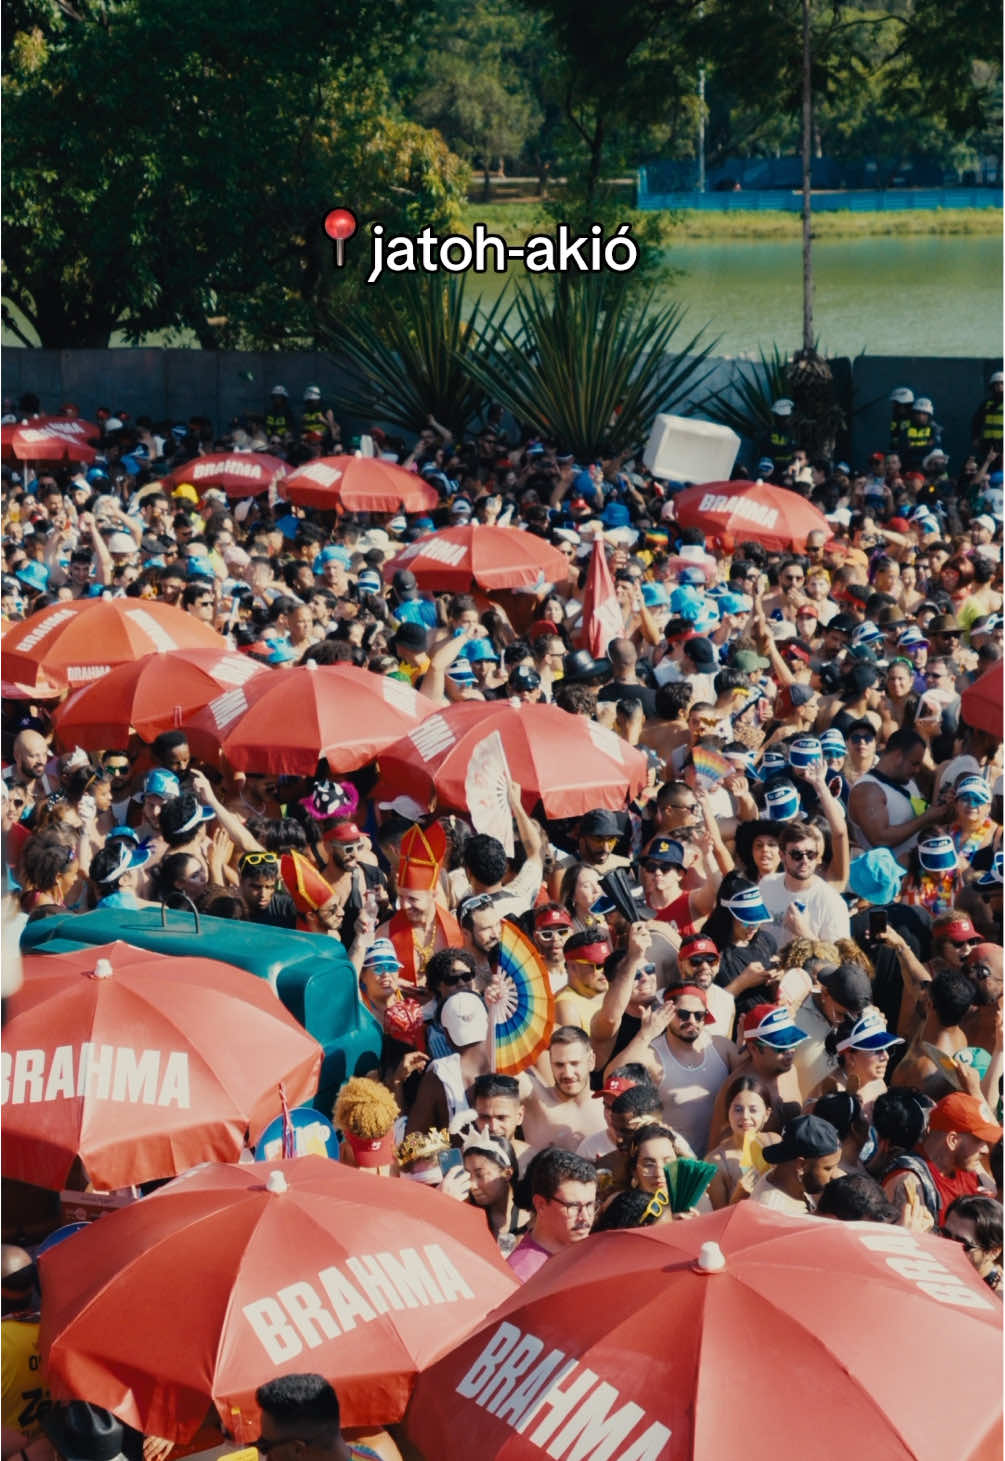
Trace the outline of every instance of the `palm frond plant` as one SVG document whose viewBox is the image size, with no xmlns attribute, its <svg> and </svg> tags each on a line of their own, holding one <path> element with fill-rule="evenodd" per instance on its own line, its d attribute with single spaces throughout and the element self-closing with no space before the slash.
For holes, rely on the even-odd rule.
<svg viewBox="0 0 1005 1461">
<path fill-rule="evenodd" d="M 524 425 L 561 443 L 581 461 L 592 460 L 603 442 L 617 453 L 634 451 L 645 441 L 656 414 L 669 409 L 708 377 L 702 366 L 716 342 L 701 345 L 702 329 L 679 350 L 671 346 L 685 311 L 677 304 L 655 310 L 651 294 L 637 298 L 628 291 L 611 291 L 598 279 L 551 285 L 529 275 L 513 302 L 514 321 L 480 329 L 477 350 L 465 356 L 465 367 L 484 390 Z"/>
<path fill-rule="evenodd" d="M 768 435 L 772 427 L 771 406 L 774 401 L 789 394 L 787 380 L 788 358 L 774 343 L 769 354 L 759 351 L 759 362 L 749 373 L 740 371 L 728 386 L 712 393 L 701 404 L 701 411 L 713 421 L 731 428 L 742 438 L 756 441 Z"/>
<path fill-rule="evenodd" d="M 432 416 L 459 434 L 482 416 L 487 403 L 485 391 L 467 368 L 473 351 L 494 340 L 509 314 L 501 294 L 488 309 L 478 300 L 468 309 L 463 276 L 433 273 L 399 276 L 390 284 L 386 279 L 379 290 L 367 290 L 350 315 L 323 323 L 323 338 L 348 375 L 335 393 L 336 407 L 348 414 L 417 433 Z"/>
</svg>

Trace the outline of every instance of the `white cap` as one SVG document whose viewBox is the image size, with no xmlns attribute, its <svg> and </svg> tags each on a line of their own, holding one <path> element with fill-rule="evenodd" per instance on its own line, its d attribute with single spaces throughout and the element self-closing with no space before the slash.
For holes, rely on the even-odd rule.
<svg viewBox="0 0 1005 1461">
<path fill-rule="evenodd" d="M 470 991 L 462 991 L 447 997 L 441 1008 L 440 1023 L 447 1036 L 458 1049 L 482 1042 L 487 1037 L 489 1025 L 488 1009 L 479 995 Z"/>
</svg>

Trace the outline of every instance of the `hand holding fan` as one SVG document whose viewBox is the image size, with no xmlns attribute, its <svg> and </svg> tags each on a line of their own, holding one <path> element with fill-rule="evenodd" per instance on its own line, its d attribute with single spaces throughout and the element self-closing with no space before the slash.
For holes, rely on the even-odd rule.
<svg viewBox="0 0 1005 1461">
<path fill-rule="evenodd" d="M 501 737 L 498 731 L 494 731 L 476 744 L 472 752 L 465 777 L 465 796 L 473 827 L 477 832 L 495 837 L 502 843 L 508 857 L 514 854 L 513 824 L 509 796 L 511 777 Z"/>
<path fill-rule="evenodd" d="M 716 750 L 698 745 L 692 749 L 692 764 L 697 775 L 706 786 L 713 787 L 735 773 L 737 768 L 727 757 Z"/>
<path fill-rule="evenodd" d="M 554 1027 L 554 1002 L 549 979 L 534 945 L 516 925 L 503 921 L 499 950 L 498 979 L 503 991 L 501 1000 L 490 1005 L 494 1050 L 494 1068 L 497 1073 L 514 1075 L 533 1063 L 547 1047 Z"/>
<path fill-rule="evenodd" d="M 671 1211 L 678 1214 L 692 1209 L 707 1189 L 718 1170 L 714 1164 L 689 1158 L 681 1158 L 664 1166 Z"/>
</svg>

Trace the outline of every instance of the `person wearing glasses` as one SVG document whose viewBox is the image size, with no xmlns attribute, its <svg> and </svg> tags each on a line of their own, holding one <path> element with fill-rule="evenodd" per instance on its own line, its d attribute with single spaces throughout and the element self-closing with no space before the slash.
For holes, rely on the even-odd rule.
<svg viewBox="0 0 1005 1461">
<path fill-rule="evenodd" d="M 568 975 L 565 953 L 566 945 L 574 930 L 573 920 L 568 911 L 559 903 L 548 903 L 538 908 L 533 915 L 533 942 L 544 964 L 553 995 L 568 984 Z"/>
<path fill-rule="evenodd" d="M 265 851 L 250 851 L 243 854 L 238 862 L 239 891 L 247 906 L 249 921 L 269 926 L 292 929 L 296 926 L 297 916 L 296 906 L 285 888 L 280 888 L 280 858 L 276 853 Z"/>
<path fill-rule="evenodd" d="M 782 859 L 782 870 L 761 878 L 758 885 L 765 905 L 776 924 L 787 926 L 797 935 L 831 942 L 850 937 L 849 909 L 835 888 L 818 875 L 825 846 L 822 831 L 814 824 L 789 823 L 779 833 L 779 843 Z M 798 921 L 790 912 L 790 908 L 799 913 Z"/>
<path fill-rule="evenodd" d="M 956 1198 L 948 1205 L 940 1232 L 941 1236 L 962 1246 L 970 1261 L 989 1288 L 1001 1298 L 1003 1286 L 1003 1206 L 991 1196 L 981 1193 Z"/>
<path fill-rule="evenodd" d="M 557 1147 L 547 1147 L 536 1155 L 529 1166 L 524 1182 L 524 1195 L 529 1196 L 534 1215 L 532 1230 L 525 1235 L 506 1261 L 520 1282 L 526 1281 L 553 1256 L 590 1236 L 597 1205 L 597 1176 L 594 1166 L 583 1157 Z"/>
</svg>

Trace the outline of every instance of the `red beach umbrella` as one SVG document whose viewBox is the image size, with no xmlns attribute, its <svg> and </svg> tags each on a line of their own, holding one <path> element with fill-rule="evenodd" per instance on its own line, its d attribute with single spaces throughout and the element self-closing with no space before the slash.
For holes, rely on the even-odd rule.
<svg viewBox="0 0 1005 1461">
<path fill-rule="evenodd" d="M 268 1377 L 311 1370 L 331 1376 L 339 1394 L 343 1423 L 351 1427 L 392 1423 L 403 1415 L 416 1374 L 514 1291 L 515 1279 L 503 1262 L 481 1211 L 415 1183 L 387 1178 L 313 1155 L 292 1160 L 206 1168 L 187 1174 L 143 1200 L 109 1215 L 44 1256 L 45 1313 L 41 1338 L 50 1386 L 87 1397 L 148 1434 L 186 1442 L 196 1433 L 212 1403 L 229 1433 L 246 1445 L 260 1433 L 254 1390 Z"/>
<path fill-rule="evenodd" d="M 1005 669 L 1000 661 L 991 667 L 976 681 L 964 691 L 961 698 L 963 723 L 985 731 L 1000 740 L 1003 735 L 1003 689 L 1005 685 Z"/>
<path fill-rule="evenodd" d="M 174 1175 L 202 1161 L 237 1161 L 248 1133 L 253 1142 L 281 1111 L 280 1081 L 291 1106 L 310 1099 L 317 1089 L 322 1048 L 283 1007 L 268 983 L 243 970 L 214 960 L 160 955 L 118 942 L 66 953 L 23 957 L 23 984 L 10 998 L 2 1037 L 4 1175 L 45 1187 L 61 1189 L 78 1156 L 94 1186 L 107 1190 Z"/>
<path fill-rule="evenodd" d="M 324 510 L 384 513 L 403 511 L 407 513 L 430 512 L 440 501 L 437 491 L 420 477 L 395 464 L 372 458 L 342 454 L 317 459 L 300 468 L 286 479 L 282 486 L 282 496 L 296 505 Z"/>
<path fill-rule="evenodd" d="M 349 665 L 318 666 L 312 663 L 278 671 L 221 695 L 187 720 L 186 729 L 193 752 L 207 759 L 220 751 L 235 769 L 279 775 L 312 775 L 321 756 L 326 757 L 333 772 L 347 772 L 369 763 L 389 745 L 416 726 L 435 709 L 433 703 L 401 681 Z"/>
<path fill-rule="evenodd" d="M 402 792 L 427 805 L 435 793 L 439 807 L 465 812 L 473 797 L 492 792 L 473 783 L 472 767 L 478 765 L 477 749 L 490 737 L 498 737 L 512 780 L 519 785 L 528 810 L 540 799 L 548 818 L 579 816 L 594 808 L 621 809 L 647 782 L 648 764 L 644 755 L 605 727 L 551 705 L 463 701 L 437 712 L 380 755 L 381 786 L 391 796 Z"/>
<path fill-rule="evenodd" d="M 51 605 L 10 628 L 0 640 L 5 678 L 29 686 L 44 681 L 73 686 L 101 678 L 120 664 L 130 663 L 145 654 L 186 649 L 227 649 L 226 640 L 211 627 L 177 607 L 152 600 L 91 598 Z"/>
<path fill-rule="evenodd" d="M 1001 1309 L 956 1244 L 881 1224 L 790 1217 L 747 1201 L 709 1216 L 592 1236 L 555 1256 L 479 1328 L 420 1377 L 408 1416 L 408 1432 L 424 1456 L 450 1461 L 479 1457 L 524 1461 L 604 1455 L 616 1461 L 716 1461 L 733 1456 L 762 1461 L 797 1455 L 801 1461 L 831 1461 L 845 1453 L 877 1461 L 991 1461 L 1002 1452 Z M 924 1383 L 936 1362 L 940 1384 Z M 792 1434 L 802 1405 L 808 1422 Z"/>
<path fill-rule="evenodd" d="M 520 529 L 475 523 L 449 528 L 416 540 L 382 566 L 388 582 L 399 569 L 410 568 L 422 588 L 452 592 L 465 592 L 476 586 L 488 591 L 527 588 L 565 582 L 569 576 L 569 563 L 550 543 Z"/>
<path fill-rule="evenodd" d="M 246 656 L 223 648 L 158 651 L 117 667 L 108 674 L 74 692 L 59 709 L 53 721 L 59 743 L 69 747 L 77 745 L 89 750 L 124 744 L 132 731 L 149 743 L 161 732 L 179 727 L 185 719 L 228 690 L 241 687 L 253 679 L 269 674 L 269 669 Z"/>
<path fill-rule="evenodd" d="M 736 540 L 753 540 L 772 550 L 803 550 L 808 533 L 821 530 L 831 537 L 831 527 L 819 509 L 798 494 L 788 489 L 758 482 L 731 481 L 707 483 L 686 488 L 673 499 L 678 523 L 684 527 L 699 527 L 709 536 L 729 536 Z"/>
<path fill-rule="evenodd" d="M 264 453 L 234 452 L 212 454 L 193 459 L 176 468 L 163 479 L 160 486 L 167 491 L 183 483 L 190 483 L 201 492 L 210 487 L 219 487 L 232 499 L 255 496 L 267 490 L 276 480 L 285 476 L 289 469 L 288 464 L 281 459 Z"/>
</svg>

